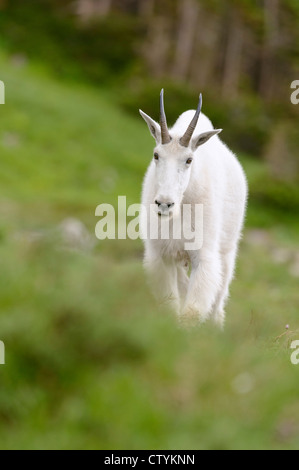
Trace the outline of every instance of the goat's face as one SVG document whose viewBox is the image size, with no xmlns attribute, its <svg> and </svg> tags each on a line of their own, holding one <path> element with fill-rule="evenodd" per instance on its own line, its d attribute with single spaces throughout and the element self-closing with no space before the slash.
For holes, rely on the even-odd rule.
<svg viewBox="0 0 299 470">
<path fill-rule="evenodd" d="M 201 111 L 202 99 L 200 94 L 199 104 L 192 120 L 183 136 L 179 137 L 172 137 L 169 133 L 167 126 L 166 117 L 164 109 L 163 89 L 160 95 L 160 125 L 142 111 L 140 109 L 140 114 L 146 122 L 152 135 L 156 141 L 156 146 L 154 151 L 154 155 L 156 178 L 155 196 L 153 202 L 157 213 L 161 216 L 172 216 L 180 213 L 180 207 L 186 190 L 189 184 L 192 168 L 192 164 L 194 157 L 194 153 L 198 147 L 208 141 L 212 136 L 221 132 L 221 128 L 205 132 L 192 138 Z"/>
<path fill-rule="evenodd" d="M 156 186 L 155 189 L 155 196 L 153 202 L 156 211 L 159 216 L 174 216 L 179 214 L 182 201 L 186 190 L 189 184 L 192 168 L 193 154 L 191 149 L 183 147 L 173 139 L 169 144 L 165 145 L 158 144 L 154 149 L 155 177 Z"/>
</svg>

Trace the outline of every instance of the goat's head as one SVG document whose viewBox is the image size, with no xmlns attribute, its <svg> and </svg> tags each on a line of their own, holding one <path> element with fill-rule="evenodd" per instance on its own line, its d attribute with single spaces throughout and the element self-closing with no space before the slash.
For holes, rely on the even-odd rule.
<svg viewBox="0 0 299 470">
<path fill-rule="evenodd" d="M 171 216 L 179 213 L 180 207 L 186 190 L 189 184 L 191 175 L 193 159 L 197 157 L 194 154 L 198 147 L 202 145 L 209 140 L 212 136 L 221 132 L 221 128 L 205 132 L 199 135 L 193 136 L 201 111 L 202 103 L 202 95 L 200 95 L 197 109 L 193 118 L 183 136 L 171 136 L 168 130 L 164 106 L 164 93 L 162 88 L 160 96 L 160 125 L 149 116 L 140 110 L 140 114 L 146 122 L 152 135 L 156 141 L 156 146 L 154 150 L 154 159 L 156 166 L 156 180 L 155 197 L 153 203 L 159 216 Z"/>
</svg>

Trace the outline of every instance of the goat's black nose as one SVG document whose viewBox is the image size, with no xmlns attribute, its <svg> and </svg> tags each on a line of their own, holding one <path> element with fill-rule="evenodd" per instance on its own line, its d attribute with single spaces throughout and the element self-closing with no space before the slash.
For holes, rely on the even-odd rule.
<svg viewBox="0 0 299 470">
<path fill-rule="evenodd" d="M 158 207 L 162 206 L 164 208 L 168 207 L 167 208 L 169 209 L 173 207 L 174 205 L 174 203 L 169 202 L 163 203 L 165 202 L 161 202 L 157 200 L 156 199 L 155 203 Z"/>
</svg>

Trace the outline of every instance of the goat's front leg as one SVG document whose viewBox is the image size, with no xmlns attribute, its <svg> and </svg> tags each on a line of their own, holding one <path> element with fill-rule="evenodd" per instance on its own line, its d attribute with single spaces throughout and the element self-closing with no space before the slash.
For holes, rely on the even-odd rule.
<svg viewBox="0 0 299 470">
<path fill-rule="evenodd" d="M 190 280 L 185 305 L 183 311 L 183 320 L 190 321 L 188 320 L 203 322 L 207 319 L 215 302 L 216 297 L 221 285 L 222 280 L 221 271 L 221 263 L 218 253 L 203 251 L 198 252 L 191 252 L 190 257 L 192 265 Z"/>
<path fill-rule="evenodd" d="M 178 287 L 177 268 L 176 264 L 174 260 L 164 260 L 159 257 L 151 258 L 147 257 L 144 264 L 150 280 L 152 291 L 159 302 L 164 303 L 171 306 L 172 309 L 179 313 L 180 307 L 180 296 Z"/>
</svg>

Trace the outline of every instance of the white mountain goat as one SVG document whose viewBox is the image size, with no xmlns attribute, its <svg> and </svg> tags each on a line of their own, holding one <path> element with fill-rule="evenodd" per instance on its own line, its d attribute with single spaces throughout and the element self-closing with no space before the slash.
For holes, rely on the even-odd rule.
<svg viewBox="0 0 299 470">
<path fill-rule="evenodd" d="M 182 114 L 172 128 L 168 130 L 164 108 L 163 89 L 160 96 L 160 125 L 142 111 L 140 112 L 156 142 L 153 159 L 149 167 L 144 180 L 142 200 L 141 231 L 145 240 L 145 266 L 152 280 L 154 292 L 159 299 L 169 301 L 180 315 L 180 319 L 188 321 L 195 318 L 202 322 L 211 317 L 222 327 L 225 319 L 224 307 L 229 294 L 229 286 L 233 277 L 240 236 L 243 225 L 247 198 L 247 184 L 245 175 L 237 158 L 217 136 L 221 129 L 214 129 L 210 120 L 201 113 L 202 99 L 201 94 L 196 112 L 189 110 Z M 192 229 L 197 223 L 195 207 L 200 204 L 203 210 L 201 219 L 203 239 L 199 249 L 189 249 L 187 243 L 191 241 L 183 236 L 179 239 L 171 234 L 168 239 L 163 239 L 160 231 L 158 237 L 151 238 L 149 234 L 154 218 L 160 228 L 166 222 L 172 226 L 177 218 L 181 220 L 183 234 L 186 221 L 182 214 L 182 208 L 187 204 L 191 209 L 191 215 Z"/>
</svg>

